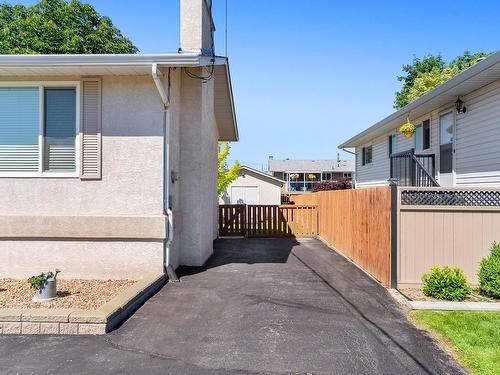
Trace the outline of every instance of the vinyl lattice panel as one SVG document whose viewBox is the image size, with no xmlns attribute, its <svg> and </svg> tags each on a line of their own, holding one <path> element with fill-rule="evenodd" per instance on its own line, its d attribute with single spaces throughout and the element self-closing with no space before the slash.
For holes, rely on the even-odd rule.
<svg viewBox="0 0 500 375">
<path fill-rule="evenodd" d="M 404 205 L 441 206 L 500 206 L 500 191 L 476 190 L 429 190 L 414 190 L 406 189 L 401 191 L 401 204 Z"/>
</svg>

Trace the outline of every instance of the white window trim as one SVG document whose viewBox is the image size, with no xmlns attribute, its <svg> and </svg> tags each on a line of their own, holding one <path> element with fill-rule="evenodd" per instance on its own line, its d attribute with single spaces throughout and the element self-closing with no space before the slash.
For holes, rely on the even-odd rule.
<svg viewBox="0 0 500 375">
<path fill-rule="evenodd" d="M 438 182 L 441 182 L 441 176 L 442 174 L 440 170 L 439 160 L 440 156 L 441 136 L 441 117 L 451 113 L 453 120 L 453 130 L 452 153 L 452 186 L 456 186 L 457 177 L 455 167 L 456 169 L 456 155 L 455 151 L 456 143 L 456 126 L 457 114 L 453 107 L 449 106 L 444 108 L 438 112 L 438 143 L 437 147 L 439 148 L 437 152 L 439 156 L 436 160 L 437 165 L 436 166 Z"/>
<path fill-rule="evenodd" d="M 0 172 L 0 178 L 79 178 L 79 174 L 81 159 L 81 147 L 80 143 L 81 133 L 80 127 L 81 117 L 81 86 L 80 81 L 0 81 L 0 87 L 38 87 L 39 91 L 39 133 L 38 137 L 39 145 L 39 161 L 38 172 Z M 43 171 L 44 139 L 43 140 L 44 124 L 44 87 L 74 87 L 76 90 L 76 112 L 75 116 L 76 120 L 75 145 L 75 172 L 55 172 Z"/>
<path fill-rule="evenodd" d="M 373 144 L 368 144 L 370 145 L 363 146 L 361 150 L 361 162 L 362 166 L 365 166 L 373 164 Z M 364 149 L 370 148 L 368 147 L 371 147 L 371 160 L 372 161 L 363 163 L 364 159 L 365 159 L 364 154 Z"/>
</svg>

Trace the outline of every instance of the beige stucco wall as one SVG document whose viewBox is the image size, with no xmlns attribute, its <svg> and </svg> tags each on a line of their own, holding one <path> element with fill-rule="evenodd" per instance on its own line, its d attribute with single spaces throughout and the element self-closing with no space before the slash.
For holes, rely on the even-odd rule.
<svg viewBox="0 0 500 375">
<path fill-rule="evenodd" d="M 112 77 L 102 77 L 102 180 L 85 181 L 75 178 L 0 178 L 0 213 L 2 225 L 0 247 L 0 277 L 14 277 L 25 278 L 33 274 L 57 267 L 63 269 L 65 277 L 138 278 L 143 272 L 162 270 L 164 228 L 163 207 L 163 106 L 150 76 L 131 76 Z M 36 81 L 78 81 L 81 77 L 36 77 Z M 16 80 L 33 81 L 33 76 Z"/>
<path fill-rule="evenodd" d="M 162 111 L 161 102 L 151 77 L 102 77 L 102 181 L 83 181 L 78 178 L 0 178 L 0 214 L 61 214 L 129 214 L 133 215 L 146 214 L 162 214 L 163 201 L 162 188 L 162 146 Z M 56 79 L 50 77 L 35 77 L 39 81 Z M 68 81 L 77 80 L 79 77 L 68 77 Z"/>
<path fill-rule="evenodd" d="M 202 265 L 213 252 L 213 242 L 217 234 L 217 151 L 218 135 L 213 108 L 213 80 L 204 83 L 200 80 L 191 78 L 181 73 L 180 153 L 180 198 L 182 227 L 180 236 L 182 249 L 180 256 L 180 264 L 195 266 Z M 206 74 L 205 71 L 198 70 L 196 74 Z"/>
<path fill-rule="evenodd" d="M 163 246 L 163 241 L 83 241 L 69 240 L 53 241 L 31 240 L 1 240 L 0 245 L 0 278 L 7 277 L 21 279 L 26 279 L 32 275 L 58 268 L 62 270 L 60 278 L 99 279 L 139 279 L 149 272 L 162 272 Z"/>
<path fill-rule="evenodd" d="M 231 204 L 232 187 L 257 187 L 259 192 L 259 202 L 256 204 L 269 205 L 279 205 L 281 202 L 281 189 L 280 185 L 269 181 L 271 180 L 243 170 L 239 177 L 229 185 L 225 192 L 219 198 L 219 204 Z"/>
<path fill-rule="evenodd" d="M 78 178 L 0 178 L 0 215 L 7 224 L 0 234 L 0 277 L 27 277 L 31 274 L 56 267 L 63 268 L 65 277 L 93 277 L 108 278 L 137 277 L 142 273 L 162 269 L 165 231 L 161 228 L 164 211 L 163 106 L 151 76 L 102 77 L 102 180 L 83 181 Z M 202 265 L 213 251 L 212 244 L 217 232 L 217 131 L 213 111 L 213 82 L 204 83 L 187 77 L 179 67 L 171 70 L 170 137 L 170 162 L 174 180 L 169 177 L 171 204 L 174 215 L 174 241 L 171 247 L 171 261 L 175 268 L 180 264 Z M 22 222 L 34 218 L 24 233 L 11 224 Z M 37 77 L 37 81 L 61 79 L 50 77 Z M 67 77 L 62 80 L 75 81 L 80 77 Z M 123 227 L 133 222 L 130 231 Z M 34 78 L 18 78 L 26 81 Z M 154 229 L 150 224 L 153 216 Z M 45 225 L 49 221 L 55 225 Z"/>
</svg>

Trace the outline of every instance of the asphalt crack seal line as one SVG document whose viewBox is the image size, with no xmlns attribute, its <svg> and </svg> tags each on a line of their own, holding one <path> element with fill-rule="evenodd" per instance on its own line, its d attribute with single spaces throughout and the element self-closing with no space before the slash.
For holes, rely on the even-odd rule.
<svg viewBox="0 0 500 375">
<path fill-rule="evenodd" d="M 371 320 L 362 312 L 339 291 L 332 285 L 321 275 L 311 267 L 292 250 L 291 254 L 307 268 L 321 279 L 333 292 L 339 296 L 346 306 L 353 314 L 365 327 L 370 328 L 365 324 L 368 323 L 373 328 L 374 328 L 398 347 L 402 351 L 406 354 L 424 371 L 428 374 L 432 374 L 432 372 L 411 353 L 393 338 L 393 337 Z M 386 344 L 382 340 L 369 329 L 368 330 L 372 336 L 382 344 Z M 406 367 L 404 363 L 396 356 L 396 360 L 404 367 Z"/>
<path fill-rule="evenodd" d="M 290 374 L 290 372 L 258 372 L 247 370 L 242 369 L 226 368 L 213 368 L 200 366 L 192 363 L 187 362 L 181 359 L 168 356 L 160 353 L 147 351 L 139 349 L 128 348 L 128 347 L 115 343 L 108 337 L 104 337 L 103 341 L 111 347 L 116 350 L 147 356 L 151 358 L 163 360 L 168 361 L 172 361 L 180 363 L 184 365 L 191 366 L 202 369 L 213 371 L 227 371 L 230 373 L 236 373 L 254 375 L 260 375 L 264 374 L 271 375 L 281 375 Z M 314 375 L 311 373 L 301 373 L 295 372 L 295 374 Z"/>
</svg>

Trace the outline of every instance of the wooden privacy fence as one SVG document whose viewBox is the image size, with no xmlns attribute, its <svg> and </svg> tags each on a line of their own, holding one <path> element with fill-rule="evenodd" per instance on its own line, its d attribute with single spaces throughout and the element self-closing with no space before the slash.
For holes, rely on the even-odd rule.
<svg viewBox="0 0 500 375">
<path fill-rule="evenodd" d="M 318 210 L 316 205 L 306 205 L 219 205 L 219 236 L 273 237 L 296 236 L 316 236 L 318 233 Z"/>
<path fill-rule="evenodd" d="M 343 254 L 386 286 L 390 286 L 391 280 L 391 187 L 332 191 L 328 191 L 299 195 L 293 197 L 294 202 L 300 205 L 311 204 L 319 206 L 319 235 L 323 240 Z"/>
<path fill-rule="evenodd" d="M 500 242 L 500 189 L 496 188 L 479 189 L 469 188 L 437 188 L 401 187 L 393 185 L 388 187 L 335 191 L 329 191 L 293 196 L 294 202 L 298 204 L 313 204 L 318 206 L 319 218 L 319 236 L 326 242 L 344 255 L 387 287 L 420 287 L 422 276 L 435 266 L 460 267 L 472 284 L 477 284 L 480 259 L 488 255 L 491 242 Z"/>
</svg>

